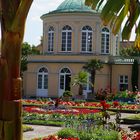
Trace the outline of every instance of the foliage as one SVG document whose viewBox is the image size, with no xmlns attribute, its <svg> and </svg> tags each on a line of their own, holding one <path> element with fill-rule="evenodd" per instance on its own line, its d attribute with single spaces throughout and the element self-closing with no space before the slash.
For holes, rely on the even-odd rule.
<svg viewBox="0 0 140 140">
<path fill-rule="evenodd" d="M 101 0 L 86 0 L 85 3 L 87 5 L 92 7 L 92 8 L 97 10 L 102 9 L 101 14 L 101 18 L 103 22 L 104 25 L 106 25 L 110 24 L 112 28 L 112 32 L 115 34 L 117 34 L 120 30 L 122 27 L 122 36 L 123 40 L 129 40 L 132 30 L 132 28 L 136 25 L 137 27 L 135 28 L 136 38 L 136 43 L 140 48 L 139 40 L 140 42 L 140 23 L 136 24 L 137 21 L 139 21 L 140 9 L 139 4 L 140 6 L 140 1 L 135 0 L 135 1 L 132 2 L 131 0 L 126 1 L 124 0 L 118 0 L 116 4 L 116 0 L 109 0 L 105 1 Z M 122 26 L 122 23 L 124 23 L 124 26 Z"/>
<path fill-rule="evenodd" d="M 80 140 L 77 138 L 69 138 L 71 137 L 67 138 L 62 139 L 64 138 L 60 138 L 56 135 L 51 135 L 41 138 L 35 138 L 31 140 Z"/>
<path fill-rule="evenodd" d="M 103 63 L 99 60 L 95 59 L 92 59 L 88 61 L 83 67 L 86 71 L 90 73 L 91 77 L 92 89 L 92 94 L 94 94 L 94 87 L 95 79 L 96 71 L 100 71 L 103 67 Z"/>
<path fill-rule="evenodd" d="M 23 132 L 32 131 L 33 131 L 33 128 L 31 126 L 23 125 L 22 124 L 23 130 Z"/>
<path fill-rule="evenodd" d="M 87 101 L 84 99 L 74 99 L 74 102 L 77 103 L 83 103 Z"/>
<path fill-rule="evenodd" d="M 64 90 L 63 97 L 72 97 L 72 93 L 70 91 L 66 90 L 65 92 Z"/>
<path fill-rule="evenodd" d="M 122 118 L 125 119 L 129 119 L 136 120 L 140 120 L 140 114 L 134 114 L 136 115 L 132 115 Z"/>
<path fill-rule="evenodd" d="M 116 94 L 116 92 L 114 88 L 111 93 L 110 88 L 106 87 L 108 88 L 102 89 L 102 88 L 97 90 L 96 94 L 95 95 L 96 99 L 99 100 L 106 100 L 110 101 L 113 100 Z"/>
<path fill-rule="evenodd" d="M 120 50 L 120 55 L 125 57 L 130 56 L 140 56 L 140 48 L 139 48 L 135 46 L 131 46 L 127 47 L 122 47 Z"/>
<path fill-rule="evenodd" d="M 74 136 L 72 137 L 77 137 L 81 140 L 118 140 L 118 132 L 113 130 L 108 130 L 104 129 L 101 127 L 102 128 L 97 128 L 93 129 L 89 132 L 85 131 L 78 131 L 74 129 L 67 128 L 63 129 L 58 132 L 58 136 L 63 138 L 67 137 L 66 138 L 70 137 Z"/>
<path fill-rule="evenodd" d="M 139 91 L 132 92 L 127 90 L 119 92 L 115 95 L 114 99 L 118 99 L 121 98 L 123 99 L 128 98 L 132 98 L 130 99 L 135 98 L 136 98 L 137 94 L 139 94 Z"/>
<path fill-rule="evenodd" d="M 80 71 L 78 74 L 73 77 L 72 86 L 79 86 L 79 95 L 83 95 L 83 86 L 84 86 L 88 83 L 87 79 L 88 77 L 88 73 L 84 71 Z"/>
<path fill-rule="evenodd" d="M 51 115 L 47 114 L 43 114 L 31 113 L 23 112 L 23 123 L 29 124 L 44 125 L 58 126 L 62 126 L 64 123 L 65 122 L 61 121 L 61 117 L 58 113 L 58 115 L 53 114 Z M 57 117 L 57 121 L 56 119 Z"/>
<path fill-rule="evenodd" d="M 25 124 L 29 124 L 40 125 L 53 126 L 59 126 L 60 127 L 64 125 L 64 123 L 59 121 L 56 121 L 52 120 L 54 121 L 51 121 L 47 120 L 49 121 L 43 120 L 29 120 L 31 121 L 27 120 L 24 120 L 23 123 Z"/>
<path fill-rule="evenodd" d="M 35 46 L 32 46 L 31 48 L 30 44 L 29 44 L 26 42 L 24 42 L 21 47 L 22 47 L 22 51 L 21 60 L 21 72 L 23 72 L 27 70 L 27 59 L 28 55 L 33 54 L 39 54 L 39 52 L 40 51 L 36 50 Z"/>
<path fill-rule="evenodd" d="M 65 138 L 74 137 L 72 138 L 77 138 L 78 136 L 77 132 L 76 131 L 76 130 L 69 128 L 65 128 L 61 130 L 57 133 L 58 137 Z"/>
<path fill-rule="evenodd" d="M 138 60 L 135 59 L 133 64 L 132 67 L 131 81 L 132 87 L 133 92 L 137 91 L 138 87 L 139 71 L 139 67 Z"/>
<path fill-rule="evenodd" d="M 102 128 L 97 128 L 93 129 L 90 133 L 84 132 L 86 131 L 79 132 L 79 134 L 80 140 L 118 140 L 118 132 L 113 130 L 108 130 L 104 129 L 101 127 Z"/>
</svg>

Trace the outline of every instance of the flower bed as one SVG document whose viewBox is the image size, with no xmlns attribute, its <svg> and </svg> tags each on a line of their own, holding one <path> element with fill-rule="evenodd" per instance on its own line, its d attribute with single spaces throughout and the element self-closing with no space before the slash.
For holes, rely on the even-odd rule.
<svg viewBox="0 0 140 140">
<path fill-rule="evenodd" d="M 122 130 L 121 135 L 121 139 L 124 140 L 140 140 L 140 132 L 123 132 Z M 61 138 L 56 135 L 49 135 L 49 136 L 41 138 L 35 138 L 31 140 L 81 140 L 78 138 L 74 138 L 70 137 L 66 138 Z M 110 140 L 108 138 L 104 138 L 104 140 Z M 93 136 L 92 140 L 95 140 L 97 137 L 95 139 Z M 118 133 L 118 140 L 120 136 L 119 135 Z M 115 140 L 115 136 L 114 138 L 111 140 Z M 100 140 L 101 138 L 103 136 L 100 136 Z"/>
<path fill-rule="evenodd" d="M 88 138 L 93 138 L 93 140 L 94 140 L 95 134 L 98 134 L 98 131 L 93 133 L 91 132 L 94 125 L 95 126 L 100 125 L 104 128 L 103 129 L 99 131 L 101 132 L 100 135 L 104 133 L 108 133 L 109 132 L 105 132 L 105 124 L 109 124 L 107 120 L 109 117 L 107 110 L 115 110 L 117 111 L 116 115 L 119 112 L 126 110 L 127 111 L 131 110 L 132 111 L 137 111 L 137 106 L 135 105 L 126 105 L 128 104 L 123 105 L 116 101 L 112 102 L 101 101 L 100 103 L 98 102 L 65 102 L 63 101 L 59 102 L 59 106 L 52 109 L 46 108 L 43 107 L 45 106 L 49 106 L 53 104 L 54 103 L 49 101 L 41 102 L 37 102 L 35 100 L 30 102 L 32 106 L 24 106 L 23 109 L 24 110 L 23 117 L 23 122 L 38 124 L 43 124 L 47 125 L 52 124 L 60 126 L 62 126 L 62 125 L 66 127 L 75 128 L 79 131 L 81 131 L 81 135 L 77 137 L 67 137 L 54 136 L 53 140 L 86 140 Z M 139 140 L 136 138 L 139 138 L 139 133 L 133 133 L 133 136 L 131 136 L 127 133 L 121 132 L 122 136 L 122 140 Z M 105 136 L 101 137 L 101 139 L 108 140 L 112 140 L 111 138 L 113 134 L 110 135 L 106 138 Z M 118 128 L 113 129 L 108 125 L 110 128 L 109 130 L 113 132 L 116 136 L 117 132 Z M 47 137 L 43 138 L 39 140 L 48 140 L 51 138 Z M 119 125 L 119 122 L 115 121 L 116 125 L 118 123 Z M 33 106 L 33 104 L 38 105 L 40 106 Z M 64 108 L 60 108 L 60 106 L 66 107 Z M 86 131 L 86 133 L 85 133 L 82 131 Z M 90 134 L 86 134 L 89 132 L 90 132 Z M 39 139 L 35 139 L 33 140 L 37 140 Z M 133 138 L 135 137 L 136 139 Z"/>
<path fill-rule="evenodd" d="M 60 126 L 64 125 L 64 122 L 69 119 L 71 119 L 71 118 L 76 120 L 88 118 L 98 118 L 94 115 L 97 114 L 101 111 L 97 110 L 85 109 L 63 109 L 47 110 L 43 109 L 39 107 L 31 106 L 29 107 L 24 107 L 23 110 L 24 110 L 23 113 L 23 123 L 30 124 L 36 124 L 40 125 L 39 124 L 56 126 Z M 98 117 L 99 119 L 99 114 Z"/>
<path fill-rule="evenodd" d="M 102 106 L 100 102 L 81 102 L 83 103 L 79 102 L 69 101 L 70 102 L 60 101 L 59 104 L 59 106 L 62 106 L 76 108 L 81 108 L 96 109 L 102 109 Z M 140 112 L 140 110 L 139 110 L 137 105 L 123 104 L 122 104 L 117 101 L 113 101 L 115 102 L 109 102 L 108 105 L 109 103 L 109 108 L 107 109 L 114 111 L 116 111 L 118 109 L 115 105 L 114 103 L 118 103 L 121 104 L 121 112 Z M 23 100 L 23 105 L 30 105 L 34 106 L 32 105 L 43 106 L 41 107 L 45 106 L 47 106 L 45 107 L 55 104 L 51 101 L 44 101 L 30 100 L 32 101 L 28 100 Z"/>
<path fill-rule="evenodd" d="M 135 132 L 137 131 L 131 132 L 127 132 L 122 130 L 121 132 L 122 138 L 122 140 L 140 140 L 140 132 Z"/>
<path fill-rule="evenodd" d="M 35 112 L 33 113 L 46 114 L 58 113 L 61 114 L 87 114 L 101 112 L 99 110 L 91 109 L 93 110 L 89 109 L 84 109 L 80 108 L 72 109 L 61 109 L 47 110 L 37 107 L 33 106 L 31 107 L 24 107 L 24 111 L 31 113 Z"/>
</svg>

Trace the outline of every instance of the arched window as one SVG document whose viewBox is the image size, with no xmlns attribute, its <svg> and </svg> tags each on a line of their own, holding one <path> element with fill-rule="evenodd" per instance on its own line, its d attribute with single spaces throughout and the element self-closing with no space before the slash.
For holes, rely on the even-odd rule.
<svg viewBox="0 0 140 140">
<path fill-rule="evenodd" d="M 110 36 L 109 29 L 105 27 L 105 28 L 102 29 L 101 38 L 101 53 L 104 54 L 109 54 L 110 45 L 109 41 L 110 43 Z"/>
<path fill-rule="evenodd" d="M 89 26 L 84 26 L 82 29 L 82 42 L 81 46 L 82 44 L 81 51 L 84 52 L 91 52 L 92 50 L 92 28 Z"/>
<path fill-rule="evenodd" d="M 70 87 L 71 75 L 71 71 L 67 68 L 63 68 L 60 72 L 60 90 L 64 90 L 62 91 L 69 90 L 70 92 Z"/>
<path fill-rule="evenodd" d="M 52 26 L 49 28 L 48 35 L 48 52 L 53 52 L 54 42 L 54 28 Z"/>
<path fill-rule="evenodd" d="M 39 69 L 38 74 L 38 89 L 48 89 L 48 70 L 44 67 L 43 67 Z"/>
<path fill-rule="evenodd" d="M 72 28 L 69 26 L 67 25 L 63 27 L 62 32 L 62 46 L 61 50 L 67 52 L 67 51 L 71 51 L 71 47 L 72 37 Z"/>
</svg>

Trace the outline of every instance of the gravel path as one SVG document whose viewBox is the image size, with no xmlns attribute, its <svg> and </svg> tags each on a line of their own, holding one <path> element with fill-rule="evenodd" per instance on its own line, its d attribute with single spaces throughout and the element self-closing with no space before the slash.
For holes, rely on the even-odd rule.
<svg viewBox="0 0 140 140">
<path fill-rule="evenodd" d="M 30 140 L 36 137 L 43 137 L 48 135 L 58 133 L 56 132 L 62 129 L 61 127 L 44 126 L 36 125 L 28 125 L 30 126 L 35 130 L 31 131 L 25 132 L 23 134 L 23 140 Z"/>
</svg>

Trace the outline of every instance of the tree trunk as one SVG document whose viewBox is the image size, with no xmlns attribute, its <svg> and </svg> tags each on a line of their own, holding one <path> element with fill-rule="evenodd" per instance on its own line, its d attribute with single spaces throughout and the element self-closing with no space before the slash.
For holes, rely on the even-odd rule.
<svg viewBox="0 0 140 140">
<path fill-rule="evenodd" d="M 1 18 L 2 43 L 1 47 L 0 66 L 0 140 L 21 140 L 22 138 L 22 131 L 21 112 L 21 87 L 22 82 L 20 76 L 20 65 L 21 45 L 23 38 L 24 32 L 24 28 L 27 15 L 33 0 L 0 0 L 0 8 L 1 14 L 0 18 Z"/>
<path fill-rule="evenodd" d="M 21 114 L 21 100 L 20 102 L 21 96 L 21 87 L 20 68 L 20 47 L 22 40 L 18 33 L 12 32 L 6 32 L 3 39 L 3 45 L 1 61 L 0 66 L 0 78 L 1 76 L 0 83 L 0 111 L 0 140 L 20 140 L 22 139 Z"/>
<path fill-rule="evenodd" d="M 94 69 L 91 73 L 91 77 L 92 89 L 92 93 L 94 96 L 94 91 L 95 79 L 96 71 Z"/>
<path fill-rule="evenodd" d="M 83 95 L 83 87 L 80 83 L 79 86 L 79 95 Z"/>
</svg>

